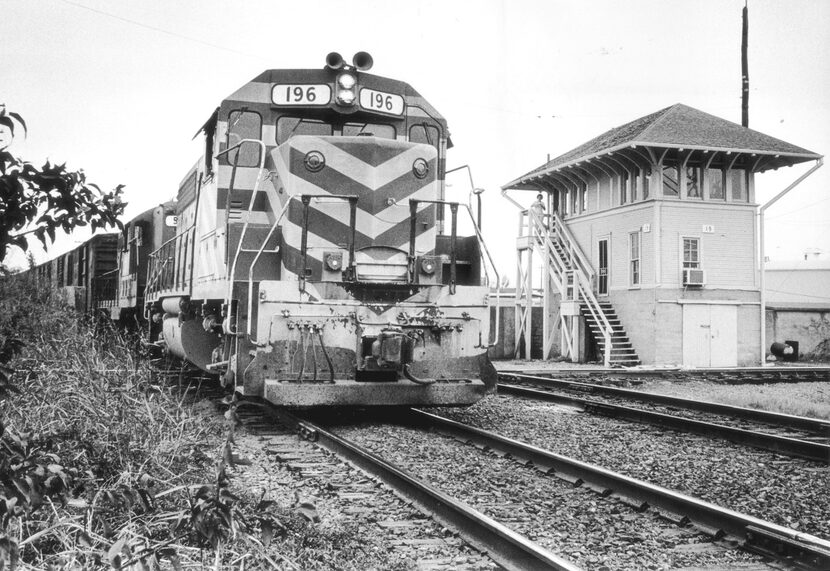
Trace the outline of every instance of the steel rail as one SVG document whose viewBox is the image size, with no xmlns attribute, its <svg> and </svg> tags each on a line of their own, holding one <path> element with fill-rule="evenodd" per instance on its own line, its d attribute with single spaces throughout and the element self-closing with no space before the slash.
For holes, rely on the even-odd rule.
<svg viewBox="0 0 830 571">
<path fill-rule="evenodd" d="M 656 508 L 679 524 L 692 523 L 702 531 L 717 539 L 729 535 L 740 540 L 745 548 L 804 566 L 809 569 L 830 569 L 830 541 L 730 510 L 690 496 L 542 449 L 517 440 L 505 437 L 424 411 L 413 409 L 415 421 L 462 440 L 474 442 L 506 453 L 516 460 L 532 463 L 539 469 L 558 476 L 576 485 L 585 485 L 604 495 L 611 495 L 641 511 L 651 507 Z"/>
<path fill-rule="evenodd" d="M 539 400 L 546 400 L 579 406 L 588 412 L 631 421 L 645 423 L 704 435 L 710 437 L 721 437 L 733 442 L 771 451 L 785 455 L 803 458 L 824 463 L 830 463 L 830 445 L 765 433 L 758 432 L 639 409 L 601 402 L 539 390 L 531 389 L 511 385 L 499 384 L 499 391 Z"/>
<path fill-rule="evenodd" d="M 464 539 L 493 558 L 500 565 L 509 570 L 533 570 L 538 569 L 568 571 L 579 571 L 579 567 L 544 548 L 489 517 L 407 473 L 363 448 L 340 437 L 308 421 L 301 419 L 282 409 L 270 406 L 270 410 L 284 424 L 295 427 L 301 436 L 313 441 L 371 474 L 433 516 L 443 525 L 457 530 Z"/>
<path fill-rule="evenodd" d="M 698 379 L 720 378 L 731 385 L 734 380 L 742 383 L 759 382 L 763 383 L 774 382 L 802 382 L 810 380 L 830 380 L 830 367 L 825 366 L 811 367 L 750 367 L 683 369 L 679 367 L 667 368 L 610 368 L 604 367 L 554 370 L 546 369 L 532 369 L 527 367 L 520 369 L 502 369 L 499 374 L 530 374 L 538 376 L 556 375 L 560 377 L 588 377 L 592 376 L 613 377 L 654 377 L 677 376 Z"/>
<path fill-rule="evenodd" d="M 826 420 L 742 407 L 731 405 L 638 391 L 583 382 L 562 380 L 531 375 L 513 374 L 499 374 L 501 378 L 512 379 L 547 387 L 562 387 L 592 393 L 606 394 L 637 401 L 666 405 L 692 410 L 729 416 L 736 418 L 756 421 L 790 428 L 806 430 L 822 434 L 830 435 L 830 421 Z"/>
</svg>

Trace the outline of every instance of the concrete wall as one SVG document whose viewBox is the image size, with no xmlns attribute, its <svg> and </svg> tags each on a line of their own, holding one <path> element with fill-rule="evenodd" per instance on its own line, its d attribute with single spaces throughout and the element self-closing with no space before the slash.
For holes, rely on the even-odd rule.
<svg viewBox="0 0 830 571">
<path fill-rule="evenodd" d="M 489 353 L 490 359 L 513 359 L 515 343 L 515 306 L 513 300 L 507 300 L 503 299 L 500 308 L 500 317 L 499 338 L 496 346 L 490 349 Z M 541 358 L 543 316 L 541 307 L 533 307 L 531 317 L 531 357 L 535 359 Z M 496 324 L 496 312 L 495 307 L 491 307 L 490 338 L 494 336 Z M 554 344 L 554 352 L 558 354 L 559 343 Z"/>
<path fill-rule="evenodd" d="M 799 342 L 799 353 L 804 359 L 826 361 L 830 360 L 830 307 L 819 309 L 799 308 L 789 309 L 767 308 L 766 315 L 766 332 L 767 346 L 765 350 L 769 353 L 769 346 L 774 342 L 795 341 Z"/>
</svg>

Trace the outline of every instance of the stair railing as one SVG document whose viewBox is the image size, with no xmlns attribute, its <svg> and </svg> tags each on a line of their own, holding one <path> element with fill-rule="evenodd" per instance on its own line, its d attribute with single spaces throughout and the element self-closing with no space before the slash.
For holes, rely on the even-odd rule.
<svg viewBox="0 0 830 571">
<path fill-rule="evenodd" d="M 589 280 L 592 287 L 596 276 L 595 275 L 594 269 L 577 245 L 573 235 L 557 213 L 555 212 L 550 215 L 553 232 L 560 239 L 560 243 L 568 254 L 572 266 L 578 267 Z"/>
<path fill-rule="evenodd" d="M 542 238 L 546 253 L 547 267 L 553 267 L 559 278 L 559 286 L 563 301 L 574 301 L 585 305 L 597 325 L 604 340 L 604 366 L 610 366 L 611 341 L 612 328 L 593 291 L 595 272 L 575 242 L 572 235 L 555 212 L 548 216 L 554 234 L 558 239 L 568 259 L 562 259 L 562 255 L 554 246 L 547 227 L 539 214 L 531 209 L 528 214 L 535 236 Z M 568 287 L 571 282 L 566 277 L 569 273 L 573 275 L 573 291 Z"/>
</svg>

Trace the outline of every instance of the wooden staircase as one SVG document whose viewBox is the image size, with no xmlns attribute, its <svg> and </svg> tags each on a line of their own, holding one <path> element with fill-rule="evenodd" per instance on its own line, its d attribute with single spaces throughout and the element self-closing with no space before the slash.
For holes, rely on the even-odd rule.
<svg viewBox="0 0 830 571">
<path fill-rule="evenodd" d="M 610 365 L 627 366 L 640 365 L 640 360 L 612 304 L 606 301 L 601 301 L 597 303 L 612 329 L 610 337 L 611 342 L 610 357 Z M 605 339 L 601 332 L 601 328 L 585 303 L 581 303 L 581 310 L 586 323 L 596 343 L 599 355 L 603 354 L 606 346 Z"/>
<path fill-rule="evenodd" d="M 632 366 L 641 363 L 617 314 L 610 302 L 598 300 L 594 292 L 596 273 L 588 260 L 582 252 L 566 225 L 556 213 L 543 217 L 531 211 L 527 211 L 528 233 L 531 239 L 532 247 L 540 253 L 545 261 L 545 272 L 555 285 L 560 295 L 560 304 L 576 304 L 596 343 L 599 355 L 605 366 Z M 563 354 L 575 361 L 578 350 L 577 325 L 572 316 L 573 312 L 566 314 L 560 313 L 564 346 Z M 546 298 L 552 293 L 546 289 Z"/>
</svg>

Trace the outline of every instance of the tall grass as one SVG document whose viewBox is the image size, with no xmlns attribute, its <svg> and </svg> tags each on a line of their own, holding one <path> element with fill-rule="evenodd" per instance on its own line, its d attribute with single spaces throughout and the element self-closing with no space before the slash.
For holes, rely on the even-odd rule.
<svg viewBox="0 0 830 571">
<path fill-rule="evenodd" d="M 148 553 L 143 563 L 166 555 L 158 546 L 169 545 L 171 524 L 187 515 L 189 487 L 214 480 L 212 456 L 224 430 L 220 416 L 200 414 L 185 402 L 182 391 L 162 383 L 140 355 L 135 340 L 120 334 L 105 322 L 96 322 L 62 306 L 54 292 L 37 288 L 29 277 L 0 278 L 0 347 L 20 347 L 6 365 L 14 370 L 1 397 L 3 430 L 0 446 L 0 478 L 3 484 L 0 502 L 4 537 L 0 541 L 0 551 L 6 564 L 18 561 L 35 568 L 118 566 L 143 549 Z M 187 533 L 176 534 L 177 540 L 188 540 Z"/>
<path fill-rule="evenodd" d="M 310 523 L 289 505 L 279 505 L 243 488 L 234 490 L 231 479 L 237 457 L 231 450 L 236 423 L 234 403 L 222 417 L 212 405 L 193 406 L 195 390 L 186 376 L 164 375 L 151 369 L 136 337 L 115 330 L 108 323 L 81 316 L 64 306 L 56 292 L 39 288 L 28 276 L 0 276 L 0 571 L 10 568 L 53 569 L 250 569 L 410 569 L 415 562 L 396 559 L 360 526 L 332 526 Z"/>
</svg>

